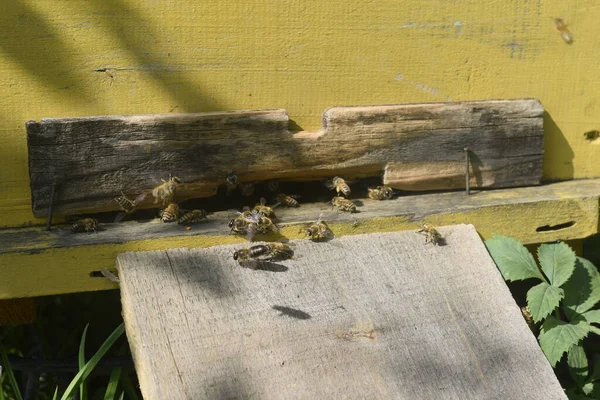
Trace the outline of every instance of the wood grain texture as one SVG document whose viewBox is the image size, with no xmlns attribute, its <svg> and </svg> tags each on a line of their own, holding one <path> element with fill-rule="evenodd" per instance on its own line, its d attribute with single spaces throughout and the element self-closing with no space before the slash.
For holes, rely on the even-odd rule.
<svg viewBox="0 0 600 400">
<path fill-rule="evenodd" d="M 302 238 L 299 228 L 303 222 L 312 221 L 322 212 L 337 237 L 362 233 L 389 232 L 417 229 L 421 222 L 429 222 L 439 226 L 460 223 L 473 224 L 485 239 L 495 234 L 511 236 L 526 244 L 581 239 L 598 233 L 599 220 L 598 193 L 599 179 L 564 182 L 541 186 L 485 191 L 467 197 L 461 192 L 455 192 L 401 197 L 395 200 L 380 202 L 364 199 L 359 214 L 332 213 L 328 204 L 302 204 L 299 209 L 277 210 L 282 220 L 281 236 L 291 239 Z M 187 231 L 183 227 L 155 222 L 125 222 L 118 224 L 101 224 L 98 234 L 72 234 L 67 227 L 56 226 L 50 233 L 39 227 L 0 230 L 0 299 L 39 296 L 63 293 L 114 289 L 115 285 L 105 279 L 89 276 L 95 271 L 113 268 L 117 254 L 127 251 L 158 250 L 170 248 L 201 247 L 247 242 L 245 238 L 228 234 L 227 220 L 231 215 L 222 213 L 210 215 L 209 219 Z M 541 227 L 553 227 L 553 229 L 537 231 Z M 357 227 L 354 218 L 359 222 Z"/>
<path fill-rule="evenodd" d="M 209 1 L 154 2 L 151 7 L 143 0 L 71 1 L 65 7 L 56 7 L 56 0 L 16 1 L 0 3 L 0 71 L 4 80 L 0 88 L 0 224 L 1 228 L 45 223 L 32 214 L 24 122 L 49 117 L 72 117 L 98 115 L 180 113 L 284 107 L 299 128 L 310 131 L 320 129 L 323 109 L 332 105 L 387 104 L 456 101 L 505 98 L 538 98 L 545 107 L 545 137 L 544 180 L 600 177 L 600 140 L 587 140 L 583 133 L 600 128 L 600 69 L 589 67 L 600 62 L 596 30 L 600 12 L 595 0 L 582 0 L 577 3 L 554 0 L 524 4 L 516 1 L 434 0 L 380 0 L 376 6 L 362 0 L 288 2 L 284 8 L 280 3 L 253 0 Z M 563 42 L 553 20 L 561 17 L 569 26 L 575 38 L 572 46 Z"/>
<path fill-rule="evenodd" d="M 385 201 L 378 201 L 366 198 L 354 200 L 359 204 L 357 213 L 344 213 L 333 209 L 330 203 L 306 203 L 297 208 L 276 208 L 277 224 L 282 228 L 281 235 L 297 236 L 297 230 L 304 224 L 314 221 L 322 214 L 325 221 L 335 224 L 366 223 L 370 220 L 393 217 L 402 218 L 415 226 L 422 221 L 435 221 L 447 219 L 451 215 L 461 220 L 456 222 L 472 223 L 487 234 L 504 232 L 526 243 L 535 243 L 579 238 L 591 233 L 598 219 L 598 203 L 600 179 L 571 181 L 540 186 L 487 191 L 483 191 L 466 196 L 464 192 L 452 192 L 401 196 Z M 19 252 L 37 252 L 53 248 L 69 248 L 79 246 L 125 243 L 131 241 L 136 241 L 199 236 L 227 236 L 231 233 L 227 223 L 237 215 L 235 209 L 211 214 L 206 219 L 187 230 L 185 225 L 165 224 L 158 217 L 153 220 L 99 224 L 98 232 L 93 234 L 72 234 L 70 224 L 55 226 L 51 232 L 41 228 L 29 228 L 0 231 L 0 239 L 4 244 L 0 249 L 0 254 Z M 521 209 L 520 222 L 516 227 L 513 218 L 499 218 L 492 214 L 501 209 L 515 209 L 511 213 L 517 214 L 516 209 Z M 475 214 L 490 215 L 486 223 L 477 223 L 468 219 Z M 537 212 L 530 214 L 526 209 L 537 209 L 546 206 L 548 213 Z M 544 227 L 558 226 L 566 223 L 570 225 L 559 229 L 537 230 Z M 256 238 L 266 237 L 259 234 Z"/>
<path fill-rule="evenodd" d="M 242 182 L 253 182 L 274 179 L 299 181 L 330 178 L 338 174 L 348 179 L 384 174 L 383 183 L 402 190 L 432 190 L 464 187 L 465 165 L 463 147 L 471 147 L 472 186 L 480 188 L 525 186 L 539 184 L 542 173 L 543 149 L 543 108 L 536 99 L 331 108 L 323 115 L 324 127 L 321 131 L 292 133 L 288 132 L 288 117 L 284 110 L 247 111 L 219 113 L 47 119 L 27 124 L 31 189 L 34 214 L 41 217 L 47 213 L 52 185 L 57 184 L 54 213 L 60 215 L 115 210 L 119 207 L 113 200 L 122 191 L 136 195 L 145 191 L 148 195 L 138 208 L 156 207 L 150 191 L 171 174 L 184 180 L 177 192 L 177 200 L 214 195 L 229 171 L 235 171 Z"/>
<path fill-rule="evenodd" d="M 124 321 L 144 399 L 251 398 L 269 399 L 374 398 L 425 399 L 517 399 L 530 398 L 563 399 L 567 398 L 473 226 L 459 225 L 440 229 L 447 240 L 446 246 L 425 245 L 422 235 L 412 232 L 349 236 L 326 243 L 294 242 L 296 258 L 256 269 L 242 268 L 230 257 L 236 246 L 219 246 L 208 249 L 185 249 L 121 254 L 116 261 L 120 272 Z"/>
</svg>

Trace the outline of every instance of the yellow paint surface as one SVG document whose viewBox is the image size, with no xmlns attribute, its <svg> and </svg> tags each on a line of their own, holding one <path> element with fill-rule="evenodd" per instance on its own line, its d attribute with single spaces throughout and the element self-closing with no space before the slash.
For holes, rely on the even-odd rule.
<svg viewBox="0 0 600 400">
<path fill-rule="evenodd" d="M 103 278 L 91 278 L 89 273 L 105 268 L 114 270 L 117 254 L 128 251 L 156 250 L 183 247 L 207 247 L 222 244 L 239 243 L 241 247 L 249 245 L 243 238 L 229 235 L 217 236 L 190 236 L 129 242 L 122 244 L 81 246 L 58 249 L 51 249 L 32 254 L 24 253 L 11 253 L 0 255 L 0 299 L 40 296 L 45 295 L 116 288 L 116 285 Z M 584 198 L 490 207 L 469 212 L 444 214 L 432 216 L 424 221 L 440 226 L 461 223 L 472 223 L 485 240 L 495 233 L 511 236 L 527 244 L 547 241 L 580 239 L 598 232 L 598 198 Z M 357 225 L 350 223 L 331 223 L 330 227 L 336 236 L 378 232 L 388 232 L 419 229 L 419 224 L 408 220 L 404 217 L 384 217 L 362 221 Z M 538 233 L 535 227 L 556 223 L 558 214 L 565 222 L 574 221 L 574 226 L 562 230 Z M 298 226 L 287 226 L 280 231 L 282 235 L 290 239 L 303 238 Z M 452 246 L 452 237 L 446 237 L 446 245 Z"/>
<path fill-rule="evenodd" d="M 546 179 L 600 177 L 600 141 L 590 142 L 584 138 L 584 132 L 600 128 L 600 36 L 597 31 L 600 5 L 594 0 L 569 1 L 463 0 L 380 0 L 228 1 L 176 1 L 76 0 L 65 2 L 42 0 L 15 0 L 0 2 L 0 196 L 0 227 L 42 223 L 31 215 L 24 121 L 41 118 L 120 114 L 188 112 L 282 107 L 288 109 L 291 118 L 304 129 L 320 128 L 322 111 L 329 106 L 529 97 L 539 98 L 548 112 L 546 120 L 546 155 L 544 171 Z M 564 43 L 554 25 L 553 18 L 563 18 L 574 35 L 573 45 Z"/>
</svg>

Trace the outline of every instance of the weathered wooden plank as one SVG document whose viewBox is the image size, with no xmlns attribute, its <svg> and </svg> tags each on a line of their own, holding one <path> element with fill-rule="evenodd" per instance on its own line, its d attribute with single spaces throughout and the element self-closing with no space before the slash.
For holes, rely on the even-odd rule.
<svg viewBox="0 0 600 400">
<path fill-rule="evenodd" d="M 326 243 L 294 241 L 295 258 L 256 269 L 241 268 L 230 256 L 240 246 L 219 246 L 206 249 L 187 249 L 121 254 L 116 261 L 120 272 L 123 315 L 144 399 L 249 398 L 271 399 L 380 398 L 420 399 L 517 399 L 530 398 L 563 399 L 567 398 L 473 226 L 459 225 L 440 229 L 447 240 L 446 246 L 428 246 L 416 231 L 349 236 Z"/>
<path fill-rule="evenodd" d="M 316 219 L 322 213 L 325 220 L 334 224 L 365 223 L 370 220 L 389 217 L 401 217 L 407 224 L 415 226 L 423 220 L 436 221 L 455 213 L 455 222 L 473 223 L 486 234 L 499 233 L 508 234 L 527 243 L 533 243 L 580 238 L 595 232 L 592 228 L 597 225 L 600 179 L 570 181 L 540 186 L 484 191 L 468 196 L 463 192 L 455 192 L 402 196 L 386 201 L 366 199 L 359 200 L 358 213 L 349 214 L 332 210 L 331 203 L 317 203 L 303 204 L 298 208 L 277 208 L 278 224 L 283 227 L 281 234 L 296 237 L 299 226 Z M 208 218 L 187 231 L 183 225 L 163 223 L 159 218 L 145 222 L 130 221 L 115 223 L 99 224 L 99 232 L 92 234 L 72 234 L 70 225 L 54 227 L 51 232 L 40 228 L 27 228 L 0 230 L 0 254 L 19 252 L 37 252 L 52 248 L 68 248 L 79 246 L 125 243 L 129 242 L 172 238 L 226 236 L 230 233 L 228 221 L 236 215 L 232 210 L 210 214 Z M 513 216 L 509 220 L 492 215 L 500 209 L 510 209 Z M 481 218 L 473 214 L 490 214 L 486 224 L 476 222 Z M 571 210 L 562 210 L 567 204 L 573 201 Z M 524 210 L 535 209 L 540 210 L 530 214 Z M 515 226 L 515 216 L 520 221 L 519 226 Z M 541 212 L 544 206 L 547 212 Z"/>
<path fill-rule="evenodd" d="M 463 147 L 471 147 L 472 187 L 506 187 L 538 184 L 542 173 L 543 143 L 543 108 L 536 99 L 332 108 L 325 112 L 323 129 L 316 132 L 289 133 L 287 115 L 284 109 L 217 113 L 122 116 L 58 119 L 44 119 L 40 122 L 29 121 L 27 125 L 32 200 L 34 215 L 46 216 L 52 185 L 57 184 L 54 215 L 105 211 L 119 209 L 113 199 L 122 190 L 131 194 L 150 193 L 151 189 L 172 174 L 183 179 L 184 184 L 178 191 L 178 200 L 214 195 L 228 172 L 234 170 L 242 181 L 323 179 L 338 174 L 351 178 L 384 174 L 383 182 L 397 189 L 412 190 L 457 188 L 463 186 L 465 169 Z M 138 208 L 154 207 L 152 195 L 147 197 Z"/>
<path fill-rule="evenodd" d="M 438 225 L 472 223 L 485 239 L 496 233 L 511 236 L 527 244 L 580 239 L 597 234 L 599 222 L 598 191 L 600 179 L 562 182 L 543 186 L 484 191 L 468 197 L 461 192 L 408 196 L 389 201 L 378 202 L 365 199 L 360 212 L 352 215 L 332 213 L 327 204 L 303 204 L 299 209 L 277 210 L 282 220 L 281 236 L 293 239 L 302 237 L 298 224 L 315 219 L 323 209 L 336 237 L 361 233 L 401 231 L 416 229 L 423 220 Z M 178 226 L 154 222 L 124 222 L 120 224 L 101 224 L 98 234 L 71 234 L 68 228 L 55 227 L 50 233 L 38 227 L 0 230 L 0 295 L 0 299 L 39 296 L 61 293 L 114 289 L 115 285 L 103 278 L 91 277 L 103 268 L 113 268 L 117 254 L 126 251 L 153 250 L 188 247 L 207 247 L 222 244 L 246 242 L 245 238 L 227 234 L 227 214 L 214 214 L 210 219 L 188 231 Z M 357 227 L 354 218 L 359 222 Z"/>
</svg>

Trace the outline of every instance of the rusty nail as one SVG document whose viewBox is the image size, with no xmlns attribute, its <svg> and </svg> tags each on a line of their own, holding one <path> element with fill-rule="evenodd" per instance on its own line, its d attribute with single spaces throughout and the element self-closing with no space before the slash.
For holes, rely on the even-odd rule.
<svg viewBox="0 0 600 400">
<path fill-rule="evenodd" d="M 466 173 L 465 174 L 466 194 L 470 196 L 470 179 L 469 158 L 469 153 L 470 149 L 469 147 L 465 147 L 463 148 L 465 155 L 465 169 Z"/>
<path fill-rule="evenodd" d="M 50 203 L 48 211 L 48 217 L 46 229 L 47 231 L 51 231 L 52 227 L 53 206 L 55 195 L 56 188 L 56 184 L 53 184 L 52 186 L 50 198 Z"/>
</svg>

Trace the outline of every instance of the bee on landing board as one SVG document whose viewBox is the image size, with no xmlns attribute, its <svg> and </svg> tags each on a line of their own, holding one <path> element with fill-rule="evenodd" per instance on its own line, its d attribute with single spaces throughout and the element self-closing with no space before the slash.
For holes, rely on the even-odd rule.
<svg viewBox="0 0 600 400">
<path fill-rule="evenodd" d="M 168 181 L 161 179 L 163 183 L 156 187 L 152 190 L 152 194 L 155 199 L 154 203 L 156 204 L 160 201 L 162 201 L 162 205 L 164 206 L 172 201 L 176 190 L 182 184 L 182 180 L 179 178 L 170 176 Z"/>
<path fill-rule="evenodd" d="M 266 200 L 264 197 L 260 197 L 260 202 L 256 204 L 253 210 L 254 210 L 263 215 L 269 218 L 273 219 L 277 218 L 272 207 L 266 206 Z"/>
<path fill-rule="evenodd" d="M 84 218 L 73 223 L 71 230 L 73 233 L 88 232 L 88 233 L 93 232 L 97 232 L 98 221 L 96 219 L 92 218 Z"/>
<path fill-rule="evenodd" d="M 357 210 L 356 206 L 352 201 L 340 196 L 336 196 L 331 200 L 332 206 L 333 207 L 338 209 L 338 210 L 352 213 L 357 212 Z"/>
<path fill-rule="evenodd" d="M 560 33 L 563 40 L 568 44 L 572 44 L 574 39 L 572 34 L 562 19 L 558 18 L 554 20 L 556 28 Z"/>
<path fill-rule="evenodd" d="M 162 222 L 167 223 L 173 222 L 177 220 L 179 216 L 179 206 L 175 203 L 169 203 L 166 208 L 165 208 L 161 211 L 160 215 Z"/>
<path fill-rule="evenodd" d="M 326 222 L 322 220 L 323 214 L 321 213 L 319 217 L 314 223 L 308 224 L 303 228 L 299 231 L 304 231 L 305 237 L 308 236 L 312 240 L 324 240 L 331 239 L 335 236 L 328 226 Z"/>
<path fill-rule="evenodd" d="M 340 193 L 344 196 L 349 196 L 351 192 L 349 185 L 347 184 L 343 178 L 337 176 L 325 183 L 326 187 L 332 190 L 335 189 L 338 196 L 340 195 Z"/>
<path fill-rule="evenodd" d="M 378 186 L 374 189 L 370 188 L 368 188 L 368 197 L 375 200 L 388 200 L 392 198 L 394 193 L 392 188 L 388 186 Z"/>
<path fill-rule="evenodd" d="M 207 218 L 207 214 L 204 210 L 200 210 L 196 209 L 195 210 L 189 211 L 183 214 L 178 220 L 178 224 L 182 225 L 189 224 L 195 224 L 201 221 L 202 220 Z"/>
<path fill-rule="evenodd" d="M 129 199 L 121 190 L 121 196 L 114 198 L 114 201 L 118 204 L 122 211 L 122 212 L 118 213 L 116 217 L 114 222 L 119 222 L 127 215 L 133 213 L 136 209 L 137 205 L 145 199 L 146 195 L 143 193 L 139 195 L 133 200 Z"/>
<path fill-rule="evenodd" d="M 422 228 L 418 232 L 423 234 L 426 236 L 425 243 L 431 243 L 437 246 L 443 243 L 443 237 L 433 225 L 428 223 L 423 223 Z"/>
<path fill-rule="evenodd" d="M 299 207 L 300 205 L 296 199 L 300 196 L 294 195 L 287 195 L 283 193 L 279 193 L 276 197 L 276 199 L 277 205 L 282 204 L 286 206 L 287 207 Z"/>
<path fill-rule="evenodd" d="M 271 261 L 284 260 L 293 257 L 294 252 L 290 246 L 286 244 L 277 242 L 269 242 L 271 243 L 262 244 L 236 250 L 233 254 L 233 259 L 241 263 L 245 261 L 255 260 L 260 261 Z"/>
</svg>

